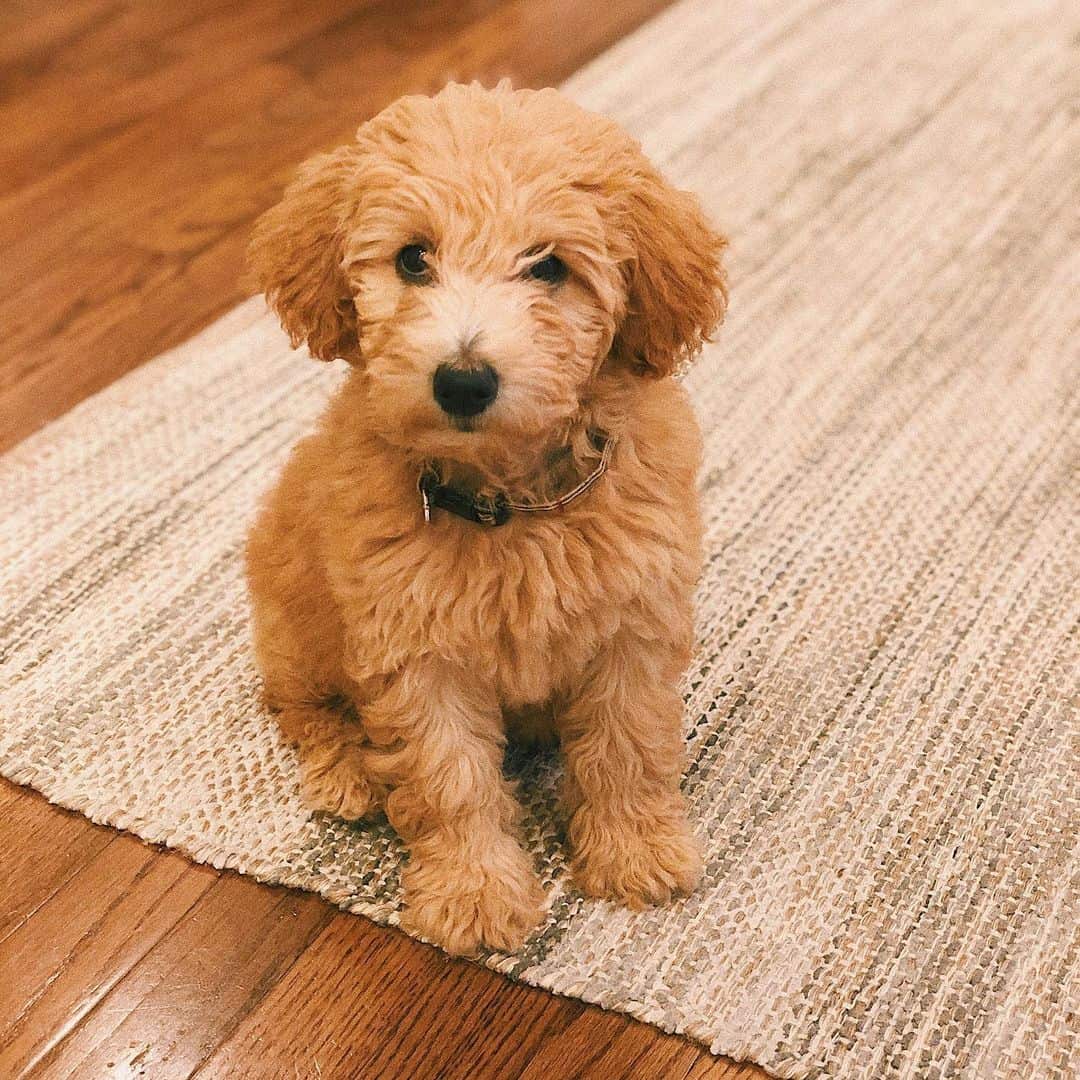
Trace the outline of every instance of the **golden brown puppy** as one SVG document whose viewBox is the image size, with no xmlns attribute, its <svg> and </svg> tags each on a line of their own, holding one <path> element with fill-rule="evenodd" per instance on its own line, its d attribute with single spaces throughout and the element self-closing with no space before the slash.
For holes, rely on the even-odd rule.
<svg viewBox="0 0 1080 1080">
<path fill-rule="evenodd" d="M 516 835 L 518 804 L 501 768 L 507 732 L 557 733 L 566 761 L 565 799 L 577 881 L 587 893 L 638 906 L 693 889 L 701 870 L 679 789 L 683 744 L 678 680 L 692 647 L 691 594 L 700 566 L 700 528 L 695 486 L 701 438 L 684 391 L 669 376 L 723 318 L 722 239 L 710 229 L 693 198 L 668 186 L 624 132 L 553 92 L 452 85 L 433 98 L 405 97 L 361 127 L 354 143 L 313 159 L 256 228 L 249 257 L 259 283 L 293 341 L 320 359 L 345 358 L 353 371 L 312 435 L 297 446 L 252 531 L 247 553 L 257 652 L 269 704 L 299 751 L 304 797 L 313 808 L 354 819 L 382 807 L 409 847 L 403 923 L 452 952 L 516 948 L 543 917 L 544 894 Z M 516 509 L 507 504 L 564 503 L 552 509 Z"/>
</svg>

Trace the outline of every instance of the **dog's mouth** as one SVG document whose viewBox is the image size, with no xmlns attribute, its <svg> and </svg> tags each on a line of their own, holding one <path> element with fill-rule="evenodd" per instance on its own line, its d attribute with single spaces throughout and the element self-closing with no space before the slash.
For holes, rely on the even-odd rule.
<svg viewBox="0 0 1080 1080">
<path fill-rule="evenodd" d="M 479 417 L 466 417 L 456 416 L 450 418 L 450 423 L 457 431 L 468 433 L 475 432 L 478 425 Z"/>
</svg>

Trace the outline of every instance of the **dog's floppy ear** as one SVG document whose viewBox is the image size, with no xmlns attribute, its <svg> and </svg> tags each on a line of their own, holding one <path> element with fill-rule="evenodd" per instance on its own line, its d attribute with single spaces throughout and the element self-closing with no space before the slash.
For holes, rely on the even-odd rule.
<svg viewBox="0 0 1080 1080">
<path fill-rule="evenodd" d="M 283 198 L 257 221 L 248 250 L 248 263 L 251 275 L 278 316 L 294 347 L 306 342 L 312 355 L 325 361 L 341 357 L 352 362 L 359 360 L 358 328 L 350 290 L 341 268 L 346 224 L 355 208 L 359 152 L 356 147 L 348 146 L 307 160 L 285 192 Z"/>
<path fill-rule="evenodd" d="M 658 378 L 672 373 L 680 361 L 692 356 L 723 320 L 727 302 L 727 287 L 721 257 L 727 242 L 708 223 L 696 198 L 667 184 L 650 165 L 644 164 L 624 190 L 624 229 L 632 253 L 624 264 L 627 294 L 627 311 L 613 341 L 613 355 L 641 374 Z"/>
</svg>

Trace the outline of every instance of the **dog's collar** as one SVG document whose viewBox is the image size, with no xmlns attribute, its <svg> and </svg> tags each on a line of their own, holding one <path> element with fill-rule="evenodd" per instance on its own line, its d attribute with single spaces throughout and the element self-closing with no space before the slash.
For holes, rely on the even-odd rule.
<svg viewBox="0 0 1080 1080">
<path fill-rule="evenodd" d="M 430 522 L 433 509 L 443 509 L 462 518 L 487 527 L 496 527 L 505 524 L 515 512 L 526 513 L 538 513 L 560 510 L 587 492 L 603 476 L 609 465 L 616 440 L 607 434 L 590 432 L 590 437 L 601 452 L 601 459 L 591 473 L 569 491 L 552 500 L 539 503 L 512 500 L 503 492 L 488 496 L 463 491 L 442 482 L 438 469 L 433 463 L 426 463 L 419 474 L 418 485 L 425 522 Z"/>
</svg>

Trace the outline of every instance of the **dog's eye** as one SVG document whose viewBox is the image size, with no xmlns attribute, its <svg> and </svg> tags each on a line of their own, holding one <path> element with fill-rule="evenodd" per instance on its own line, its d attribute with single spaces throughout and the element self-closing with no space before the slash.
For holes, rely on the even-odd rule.
<svg viewBox="0 0 1080 1080">
<path fill-rule="evenodd" d="M 568 269 L 565 263 L 555 255 L 548 255 L 531 266 L 527 272 L 529 277 L 548 284 L 556 284 L 562 281 L 567 277 Z"/>
<path fill-rule="evenodd" d="M 428 262 L 428 251 L 422 244 L 411 244 L 401 248 L 396 257 L 396 266 L 399 274 L 403 280 L 412 283 L 427 283 L 431 277 L 431 268 Z"/>
</svg>

